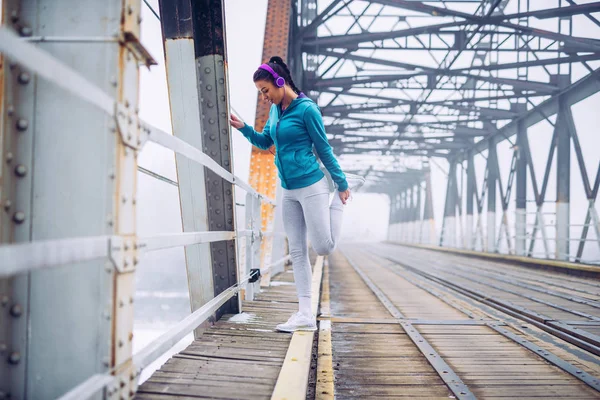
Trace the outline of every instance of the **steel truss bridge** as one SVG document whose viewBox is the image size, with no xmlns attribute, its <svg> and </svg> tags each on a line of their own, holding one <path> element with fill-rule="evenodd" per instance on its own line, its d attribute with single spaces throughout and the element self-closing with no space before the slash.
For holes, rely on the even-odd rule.
<svg viewBox="0 0 600 400">
<path fill-rule="evenodd" d="M 528 387 L 504 385 L 498 390 L 520 397 L 548 394 L 548 382 L 527 381 L 529 373 L 560 383 L 551 396 L 598 397 L 600 364 L 597 264 L 600 257 L 600 221 L 596 201 L 600 185 L 597 135 L 587 138 L 596 115 L 574 112 L 579 103 L 600 111 L 600 2 L 573 0 L 534 1 L 528 0 L 268 0 L 262 60 L 277 53 L 287 60 L 300 87 L 320 105 L 330 141 L 345 170 L 367 177 L 366 191 L 390 196 L 389 241 L 357 248 L 348 247 L 326 259 L 314 256 L 313 310 L 319 313 L 319 333 L 273 334 L 272 327 L 296 307 L 279 206 L 281 197 L 271 151 L 252 150 L 249 183 L 233 173 L 226 31 L 243 27 L 225 27 L 226 0 L 102 0 L 3 0 L 0 34 L 0 399 L 165 398 L 176 396 L 226 398 L 307 398 L 364 398 L 393 395 L 396 389 L 415 397 L 493 398 L 494 363 L 506 365 L 506 375 Z M 191 314 L 133 355 L 136 274 L 146 253 L 184 246 Z M 137 225 L 140 173 L 177 186 L 183 231 L 141 236 Z M 158 64 L 166 65 L 172 133 L 140 119 L 140 70 Z M 149 146 L 173 153 L 177 169 L 177 182 L 139 165 L 139 158 Z M 143 13 L 160 21 L 164 53 L 156 60 L 140 41 Z M 192 331 L 196 341 L 139 386 L 142 372 Z M 268 107 L 259 102 L 254 126 L 261 131 L 266 121 Z M 254 321 L 235 322 L 242 311 L 256 316 Z M 531 360 L 524 369 L 510 369 L 516 360 Z M 247 193 L 244 205 L 235 200 L 238 191 Z M 439 196 L 444 214 L 434 213 Z M 475 373 L 489 367 L 492 377 Z M 459 340 L 466 331 L 474 343 Z M 383 351 L 398 359 L 381 360 Z M 534 334 L 518 327 L 529 323 Z M 364 368 L 373 373 L 370 387 Z M 441 175 L 446 193 L 438 189 Z"/>
</svg>

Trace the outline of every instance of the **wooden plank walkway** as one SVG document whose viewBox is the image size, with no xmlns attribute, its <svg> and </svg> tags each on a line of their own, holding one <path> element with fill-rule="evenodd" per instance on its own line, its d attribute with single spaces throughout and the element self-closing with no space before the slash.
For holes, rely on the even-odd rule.
<svg viewBox="0 0 600 400">
<path fill-rule="evenodd" d="M 196 399 L 201 398 L 224 399 L 267 399 L 271 398 L 280 374 L 294 335 L 276 332 L 275 325 L 286 321 L 292 313 L 297 311 L 298 307 L 295 287 L 291 268 L 287 268 L 285 272 L 271 278 L 271 286 L 256 294 L 255 301 L 243 301 L 243 313 L 236 315 L 225 315 L 213 326 L 205 330 L 200 338 L 196 339 L 191 345 L 168 361 L 145 382 L 140 386 L 135 398 L 141 400 L 168 399 Z M 309 344 L 307 364 L 303 364 L 308 373 L 312 344 L 312 335 Z M 320 276 L 315 276 L 313 288 L 317 294 L 320 284 Z M 306 393 L 306 383 L 302 389 Z M 313 264 L 317 258 L 312 257 Z"/>
<path fill-rule="evenodd" d="M 553 320 L 581 330 L 585 339 L 590 341 L 600 330 L 600 309 L 596 305 L 600 291 L 600 281 L 548 271 L 538 271 L 486 260 L 480 261 L 460 256 L 386 244 L 343 246 L 324 263 L 320 302 L 319 329 L 315 343 L 312 334 L 292 335 L 274 332 L 274 327 L 298 308 L 291 270 L 272 278 L 272 285 L 258 294 L 255 301 L 244 303 L 244 314 L 224 317 L 185 350 L 170 360 L 139 388 L 138 399 L 324 399 L 533 399 L 600 399 L 600 357 L 584 349 L 584 345 L 567 340 L 547 330 L 542 322 L 524 318 L 531 311 L 547 312 Z M 491 298 L 479 299 L 475 293 L 484 289 Z M 501 307 L 502 301 L 521 308 L 508 309 Z M 313 280 L 313 292 L 319 287 L 321 279 Z"/>
</svg>

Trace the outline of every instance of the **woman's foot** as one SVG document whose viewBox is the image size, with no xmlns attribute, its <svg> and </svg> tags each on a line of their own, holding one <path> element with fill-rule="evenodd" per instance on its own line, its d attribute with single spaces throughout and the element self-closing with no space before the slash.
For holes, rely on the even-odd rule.
<svg viewBox="0 0 600 400">
<path fill-rule="evenodd" d="M 286 323 L 280 324 L 276 326 L 276 330 L 283 332 L 308 331 L 316 331 L 317 327 L 315 317 L 312 315 L 308 316 L 300 312 L 297 312 L 290 317 Z"/>
</svg>

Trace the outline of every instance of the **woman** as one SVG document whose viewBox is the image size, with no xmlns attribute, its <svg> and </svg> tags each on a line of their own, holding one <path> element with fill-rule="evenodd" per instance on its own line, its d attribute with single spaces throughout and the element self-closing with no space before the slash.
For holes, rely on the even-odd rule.
<svg viewBox="0 0 600 400">
<path fill-rule="evenodd" d="M 365 181 L 360 176 L 346 176 L 342 171 L 328 142 L 318 106 L 296 87 L 287 66 L 280 57 L 272 57 L 268 63 L 261 65 L 255 73 L 253 79 L 264 100 L 271 104 L 270 113 L 263 132 L 259 133 L 235 116 L 231 115 L 231 125 L 240 131 L 253 145 L 267 150 L 274 144 L 276 149 L 275 160 L 283 190 L 282 209 L 284 228 L 287 235 L 299 302 L 299 311 L 290 317 L 286 323 L 277 326 L 277 330 L 288 332 L 299 330 L 316 330 L 316 322 L 311 310 L 311 286 L 312 274 L 308 250 L 307 235 L 318 255 L 328 255 L 334 250 L 341 233 L 343 208 L 350 196 L 350 189 L 357 190 Z M 330 204 L 329 184 L 312 150 L 313 145 L 336 186 L 339 193 Z"/>
</svg>

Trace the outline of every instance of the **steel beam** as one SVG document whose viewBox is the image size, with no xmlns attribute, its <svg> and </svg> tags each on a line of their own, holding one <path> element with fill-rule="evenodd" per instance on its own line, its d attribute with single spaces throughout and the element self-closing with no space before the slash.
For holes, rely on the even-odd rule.
<svg viewBox="0 0 600 400">
<path fill-rule="evenodd" d="M 499 178 L 498 169 L 498 165 L 496 145 L 490 145 L 487 162 L 488 164 L 488 175 L 487 188 L 488 192 L 487 201 L 487 229 L 486 252 L 497 252 L 496 243 L 496 190 Z"/>
<path fill-rule="evenodd" d="M 519 121 L 517 132 L 517 145 L 518 151 L 517 155 L 516 176 L 516 204 L 515 227 L 515 248 L 517 256 L 525 256 L 525 252 L 527 239 L 526 234 L 527 231 L 526 226 L 527 220 L 526 216 L 527 206 L 527 162 L 528 158 L 526 153 L 530 150 L 525 143 L 527 139 L 527 129 L 524 125 L 523 121 Z"/>
<path fill-rule="evenodd" d="M 161 0 L 160 5 L 170 88 L 174 89 L 170 95 L 174 134 L 201 149 L 226 170 L 232 171 L 231 154 L 231 141 L 228 117 L 226 56 L 224 15 L 222 2 L 179 0 L 172 2 Z M 203 230 L 207 227 L 211 231 L 235 230 L 235 217 L 233 187 L 209 169 L 190 166 L 188 161 L 178 156 L 178 173 L 180 180 L 181 201 L 184 230 Z M 236 248 L 234 241 L 210 243 L 210 259 L 206 248 L 187 249 L 188 275 L 193 311 L 232 285 L 237 282 Z M 236 296 L 223 305 L 214 316 L 218 319 L 223 313 L 236 313 L 239 308 L 239 300 Z M 198 92 L 188 90 L 190 76 L 196 80 L 196 84 L 190 87 Z"/>
<path fill-rule="evenodd" d="M 557 189 L 556 206 L 556 232 L 555 259 L 565 260 L 569 260 L 570 234 L 570 183 L 571 171 L 570 166 L 571 162 L 570 158 L 571 154 L 571 139 L 567 123 L 567 108 L 570 107 L 564 96 L 559 96 L 559 107 L 557 121 L 555 128 L 557 131 L 557 140 L 556 185 Z"/>
<path fill-rule="evenodd" d="M 468 156 L 467 172 L 466 205 L 466 226 L 465 235 L 467 247 L 470 251 L 474 249 L 473 231 L 473 221 L 474 201 L 476 189 L 475 171 L 474 156 L 472 152 Z"/>
<path fill-rule="evenodd" d="M 2 113 L 0 187 L 5 212 L 0 215 L 0 243 L 12 243 L 116 235 L 134 240 L 136 233 L 136 200 L 137 150 L 124 143 L 124 137 L 139 135 L 139 126 L 118 123 L 111 114 L 33 73 L 24 66 L 6 59 L 2 64 Z M 131 246 L 127 252 L 129 267 L 105 257 L 98 260 L 68 264 L 56 269 L 35 271 L 0 282 L 3 310 L 0 320 L 0 344 L 3 348 L 0 366 L 0 391 L 4 397 L 18 399 L 57 398 L 91 376 L 108 372 L 127 375 L 131 372 L 134 278 L 137 251 Z M 86 78 L 107 95 L 126 106 L 124 111 L 133 120 L 137 119 L 138 99 L 138 63 L 131 47 L 112 38 L 127 37 L 129 44 L 143 50 L 139 40 L 140 1 L 131 1 L 7 0 L 2 4 L 5 23 L 25 37 L 33 36 L 107 38 L 94 43 L 64 42 L 40 43 L 42 49 Z M 130 398 L 130 391 L 135 389 L 135 381 L 128 381 L 112 392 L 115 397 Z"/>
</svg>

